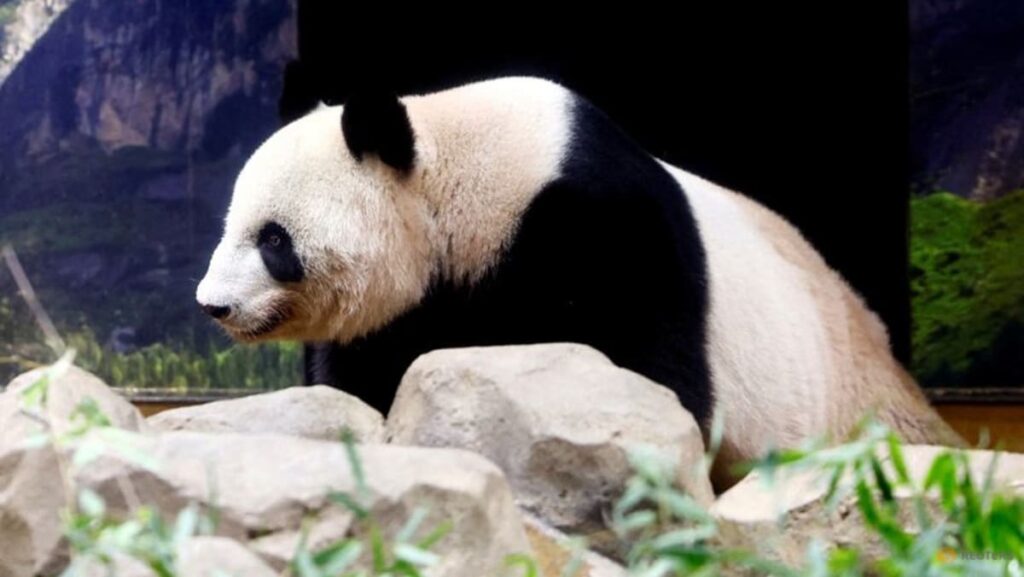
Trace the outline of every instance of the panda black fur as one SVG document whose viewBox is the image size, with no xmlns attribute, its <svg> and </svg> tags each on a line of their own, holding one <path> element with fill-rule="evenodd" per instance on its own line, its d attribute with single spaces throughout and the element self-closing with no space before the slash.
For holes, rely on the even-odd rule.
<svg viewBox="0 0 1024 577">
<path fill-rule="evenodd" d="M 527 207 L 504 254 L 483 277 L 470 283 L 441 276 L 435 277 L 423 301 L 381 330 L 350 343 L 314 346 L 307 381 L 334 385 L 351 391 L 386 413 L 404 369 L 420 354 L 436 348 L 542 342 L 582 342 L 604 351 L 616 364 L 633 369 L 673 389 L 700 422 L 710 416 L 711 390 L 704 344 L 708 300 L 704 255 L 695 222 L 678 183 L 651 157 L 642 151 L 593 106 L 581 99 L 570 104 L 572 135 L 558 175 L 540 189 Z"/>
<path fill-rule="evenodd" d="M 704 427 L 717 412 L 725 418 L 724 461 L 753 457 L 771 445 L 792 444 L 811 434 L 846 434 L 863 412 L 874 411 L 914 442 L 956 442 L 956 438 L 929 407 L 919 389 L 890 355 L 884 329 L 858 298 L 785 221 L 752 201 L 667 165 L 645 152 L 589 102 L 550 81 L 510 77 L 402 100 L 378 94 L 314 112 L 281 129 L 256 152 L 238 178 L 223 239 L 197 292 L 198 300 L 239 340 L 286 339 L 322 342 L 308 348 L 307 381 L 339 386 L 386 412 L 405 368 L 420 354 L 436 348 L 542 342 L 581 342 L 599 349 L 616 363 L 671 388 Z M 274 269 L 292 270 L 284 282 Z M 281 232 L 267 238 L 267 226 Z"/>
</svg>

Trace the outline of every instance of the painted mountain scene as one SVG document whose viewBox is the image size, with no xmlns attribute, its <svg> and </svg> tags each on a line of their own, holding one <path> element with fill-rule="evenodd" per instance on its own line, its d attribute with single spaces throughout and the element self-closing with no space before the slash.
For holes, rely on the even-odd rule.
<svg viewBox="0 0 1024 577">
<path fill-rule="evenodd" d="M 56 325 L 78 351 L 78 362 L 115 385 L 142 388 L 276 388 L 300 383 L 300 351 L 297 346 L 233 347 L 199 312 L 192 295 L 220 232 L 233 181 L 247 154 L 279 125 L 278 107 L 284 66 L 296 56 L 295 11 L 289 0 L 145 1 L 0 0 L 0 215 L 0 244 L 12 245 Z M 4 267 L 0 285 L 0 381 L 47 357 L 43 340 Z"/>
<path fill-rule="evenodd" d="M 911 7 L 911 148 L 913 177 L 911 215 L 911 282 L 913 310 L 913 370 L 925 385 L 936 387 L 1021 387 L 1024 383 L 1024 4 L 1016 0 L 913 0 Z"/>
</svg>

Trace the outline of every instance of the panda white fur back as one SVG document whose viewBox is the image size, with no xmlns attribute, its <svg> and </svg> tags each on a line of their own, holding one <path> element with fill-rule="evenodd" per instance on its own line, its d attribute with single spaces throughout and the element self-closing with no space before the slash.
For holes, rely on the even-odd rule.
<svg viewBox="0 0 1024 577">
<path fill-rule="evenodd" d="M 291 339 L 321 343 L 310 351 L 309 379 L 348 389 L 386 411 L 403 370 L 418 354 L 439 347 L 571 340 L 593 345 L 618 363 L 669 386 L 705 427 L 714 413 L 725 418 L 723 465 L 827 432 L 842 437 L 866 411 L 873 411 L 913 442 L 958 442 L 890 353 L 884 329 L 858 298 L 789 224 L 759 204 L 650 157 L 585 100 L 556 84 L 532 78 L 505 78 L 399 100 L 379 95 L 352 100 L 343 107 L 323 107 L 281 129 L 253 154 L 237 181 L 222 240 L 196 293 L 199 302 L 239 340 Z"/>
<path fill-rule="evenodd" d="M 961 440 L 935 413 L 913 379 L 892 356 L 886 328 L 841 277 L 833 271 L 793 226 L 771 211 L 748 198 L 673 167 L 665 165 L 682 186 L 695 211 L 708 258 L 710 297 L 708 351 L 715 389 L 729 392 L 717 395 L 716 409 L 730 428 L 722 450 L 726 461 L 736 461 L 773 446 L 795 446 L 800 440 L 825 432 L 842 439 L 865 415 L 874 414 L 898 430 L 908 442 L 960 445 Z"/>
</svg>

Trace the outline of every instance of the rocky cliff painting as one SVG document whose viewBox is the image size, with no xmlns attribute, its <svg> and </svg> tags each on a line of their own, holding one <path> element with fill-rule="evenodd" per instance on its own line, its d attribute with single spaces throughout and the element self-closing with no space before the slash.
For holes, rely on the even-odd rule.
<svg viewBox="0 0 1024 577">
<path fill-rule="evenodd" d="M 1016 0 L 913 0 L 911 4 L 911 149 L 914 193 L 911 208 L 911 283 L 913 303 L 913 370 L 922 383 L 936 387 L 1021 387 L 1024 383 L 1024 104 L 1024 4 Z"/>
<path fill-rule="evenodd" d="M 217 238 L 235 174 L 248 153 L 279 124 L 278 106 L 284 66 L 296 56 L 295 7 L 287 0 L 229 0 L 182 2 L 167 0 L 0 0 L 0 217 L 0 242 L 13 245 L 53 318 L 79 351 L 80 362 L 118 385 L 142 387 L 276 387 L 298 384 L 300 355 L 296 347 L 232 348 L 197 312 L 192 294 Z M 45 360 L 38 335 L 5 270 L 0 277 L 0 371 L 19 372 L 30 359 Z"/>
</svg>

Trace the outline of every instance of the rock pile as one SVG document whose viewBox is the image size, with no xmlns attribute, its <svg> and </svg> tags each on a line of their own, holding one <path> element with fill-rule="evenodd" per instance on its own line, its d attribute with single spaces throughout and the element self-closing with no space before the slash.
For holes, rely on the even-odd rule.
<svg viewBox="0 0 1024 577">
<path fill-rule="evenodd" d="M 268 577 L 286 570 L 300 546 L 315 552 L 347 538 L 366 539 L 373 531 L 395 539 L 410 519 L 422 517 L 418 530 L 401 538 L 414 542 L 432 529 L 450 523 L 450 530 L 431 551 L 439 556 L 426 575 L 448 577 L 501 575 L 510 556 L 534 558 L 543 577 L 555 577 L 575 554 L 565 535 L 585 535 L 597 550 L 608 535 L 610 510 L 632 476 L 628 454 L 639 446 L 671 466 L 676 484 L 715 515 L 723 545 L 752 549 L 782 561 L 800 563 L 810 540 L 863 545 L 868 538 L 852 507 L 824 510 L 825 485 L 808 476 L 785 477 L 770 493 L 754 474 L 715 499 L 703 463 L 704 448 L 699 427 L 666 388 L 614 365 L 597 351 L 578 344 L 437 350 L 418 359 L 407 371 L 388 419 L 348 394 L 324 387 L 297 388 L 164 412 L 145 420 L 133 406 L 95 377 L 75 367 L 49 384 L 44 407 L 27 411 L 23 396 L 42 373 L 30 372 L 14 380 L 0 397 L 0 577 L 57 576 L 72 558 L 61 515 L 82 491 L 101 497 L 107 516 L 123 520 L 144 503 L 172 522 L 185 510 L 216 520 L 208 534 L 186 535 L 174 543 L 179 577 L 208 576 L 216 568 L 227 574 Z M 594 553 L 585 554 L 577 577 L 623 577 L 624 568 Z M 1003 455 L 997 481 L 1008 484 L 1024 480 L 1024 455 Z M 906 447 L 910 473 L 922 476 L 937 448 Z M 111 561 L 121 576 L 154 576 L 152 569 L 132 558 L 115 556 Z M 83 433 L 81 403 L 89 398 L 110 423 Z M 992 453 L 973 451 L 970 459 L 983 471 Z M 341 439 L 344 430 L 353 433 L 357 463 Z M 83 575 L 106 575 L 107 567 L 86 566 Z M 356 563 L 369 563 L 366 550 Z"/>
</svg>

